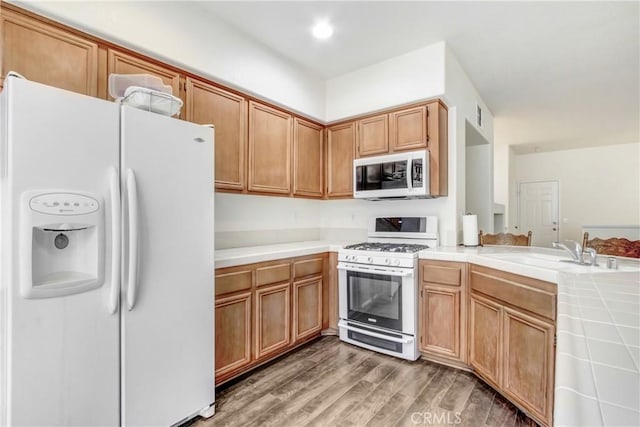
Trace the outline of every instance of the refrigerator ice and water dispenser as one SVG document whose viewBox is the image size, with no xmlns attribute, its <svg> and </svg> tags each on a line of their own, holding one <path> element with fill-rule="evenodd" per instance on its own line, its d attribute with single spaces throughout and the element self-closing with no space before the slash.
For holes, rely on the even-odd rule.
<svg viewBox="0 0 640 427">
<path fill-rule="evenodd" d="M 21 202 L 21 237 L 20 290 L 23 298 L 45 298 L 69 295 L 101 287 L 104 281 L 104 210 L 100 198 L 90 193 L 77 192 L 29 191 L 22 194 Z"/>
</svg>

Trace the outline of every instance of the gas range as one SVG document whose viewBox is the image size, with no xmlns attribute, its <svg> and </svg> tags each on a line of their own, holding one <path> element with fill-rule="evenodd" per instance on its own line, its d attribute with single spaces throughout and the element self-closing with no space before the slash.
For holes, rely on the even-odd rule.
<svg viewBox="0 0 640 427">
<path fill-rule="evenodd" d="M 438 245 L 437 222 L 437 217 L 383 217 L 371 219 L 369 226 L 368 241 L 347 246 L 340 250 L 338 255 L 339 261 L 362 264 L 411 268 L 417 263 L 417 255 L 419 251 Z"/>
<path fill-rule="evenodd" d="M 409 253 L 418 252 L 431 246 L 423 244 L 401 243 L 370 242 L 364 242 L 346 246 L 345 249 L 351 250 L 374 251 L 400 253 Z"/>
<path fill-rule="evenodd" d="M 417 341 L 418 251 L 438 245 L 437 217 L 384 217 L 371 219 L 369 226 L 368 241 L 347 246 L 338 252 L 339 328 L 340 340 L 359 346 L 409 360 L 416 360 L 420 355 Z"/>
</svg>

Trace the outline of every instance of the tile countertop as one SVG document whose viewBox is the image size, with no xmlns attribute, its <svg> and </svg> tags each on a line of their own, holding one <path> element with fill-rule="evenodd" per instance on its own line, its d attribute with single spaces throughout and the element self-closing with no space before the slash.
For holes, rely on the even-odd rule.
<svg viewBox="0 0 640 427">
<path fill-rule="evenodd" d="M 222 268 L 286 258 L 302 256 L 325 252 L 337 252 L 345 243 L 326 241 L 308 241 L 248 247 L 224 249 L 215 251 L 215 268 Z"/>
<path fill-rule="evenodd" d="M 420 258 L 452 261 L 469 262 L 556 283 L 558 287 L 556 364 L 555 381 L 554 426 L 640 426 L 640 261 L 619 259 L 620 270 L 607 270 L 602 267 L 590 267 L 558 262 L 557 257 L 569 258 L 564 252 L 552 249 L 488 246 L 476 248 L 446 247 L 430 249 L 420 252 Z M 601 256 L 599 264 L 607 264 Z"/>
</svg>

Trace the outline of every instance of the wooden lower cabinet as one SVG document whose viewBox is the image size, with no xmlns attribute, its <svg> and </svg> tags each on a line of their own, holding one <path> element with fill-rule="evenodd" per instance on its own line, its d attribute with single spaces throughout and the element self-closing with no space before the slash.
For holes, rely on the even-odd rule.
<svg viewBox="0 0 640 427">
<path fill-rule="evenodd" d="M 466 263 L 440 261 L 422 260 L 419 265 L 420 287 L 419 315 L 420 351 L 427 356 L 434 356 L 447 359 L 456 362 L 466 362 L 466 335 L 467 315 L 466 311 L 467 289 L 467 270 Z"/>
<path fill-rule="evenodd" d="M 503 318 L 504 348 L 503 353 L 504 367 L 502 383 L 502 388 L 508 396 L 535 413 L 539 418 L 550 421 L 553 403 L 554 353 L 554 329 L 553 325 L 511 309 L 505 307 Z"/>
<path fill-rule="evenodd" d="M 484 267 L 471 265 L 470 272 L 469 363 L 476 373 L 499 390 L 537 422 L 545 426 L 552 426 L 554 383 L 556 296 L 556 289 L 554 284 Z"/>
<path fill-rule="evenodd" d="M 260 359 L 278 350 L 288 347 L 290 343 L 291 330 L 290 307 L 291 289 L 290 282 L 256 289 L 255 327 L 256 335 L 256 358 Z"/>
<path fill-rule="evenodd" d="M 323 282 L 321 277 L 314 277 L 293 283 L 293 338 L 294 342 L 299 342 L 304 340 L 310 336 L 318 334 L 321 331 L 323 318 L 322 313 L 323 308 L 322 303 Z"/>
<path fill-rule="evenodd" d="M 232 296 L 218 299 L 215 304 L 215 376 L 219 377 L 249 365 L 252 361 L 251 348 L 251 318 L 252 296 L 250 291 Z"/>
<path fill-rule="evenodd" d="M 428 285 L 423 285 L 421 291 L 421 306 L 424 311 L 422 318 L 423 323 L 422 328 L 424 332 L 420 339 L 420 350 L 457 359 L 460 357 L 460 297 L 461 293 L 460 289 L 452 289 L 445 287 L 436 287 Z"/>
<path fill-rule="evenodd" d="M 469 363 L 480 376 L 487 380 L 495 386 L 500 385 L 500 371 L 501 339 L 500 335 L 501 327 L 501 307 L 492 301 L 472 294 L 470 300 L 470 313 L 469 317 L 470 321 L 469 334 Z"/>
<path fill-rule="evenodd" d="M 216 270 L 215 333 L 215 382 L 220 384 L 286 352 L 303 343 L 319 336 L 323 326 L 323 310 L 329 295 L 324 288 L 327 259 L 327 254 L 318 254 L 303 257 L 291 258 L 220 269 Z"/>
</svg>

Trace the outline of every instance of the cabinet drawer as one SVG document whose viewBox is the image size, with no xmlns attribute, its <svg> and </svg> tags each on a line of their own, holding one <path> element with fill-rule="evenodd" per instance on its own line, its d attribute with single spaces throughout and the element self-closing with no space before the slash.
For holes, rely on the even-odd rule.
<svg viewBox="0 0 640 427">
<path fill-rule="evenodd" d="M 313 275 L 317 275 L 322 273 L 323 269 L 324 259 L 322 258 L 313 258 L 294 262 L 294 278 L 298 278 Z"/>
<path fill-rule="evenodd" d="M 274 283 L 282 282 L 290 280 L 290 263 L 281 264 L 273 265 L 262 267 L 256 269 L 256 286 L 261 286 Z"/>
<path fill-rule="evenodd" d="M 244 270 L 242 271 L 238 271 L 220 274 L 215 276 L 215 292 L 216 296 L 220 295 L 249 289 L 251 288 L 252 274 L 250 270 Z"/>
<path fill-rule="evenodd" d="M 553 284 L 511 274 L 475 266 L 473 266 L 471 272 L 471 287 L 472 291 L 481 293 L 511 305 L 552 320 L 556 318 L 556 301 L 555 292 L 551 291 Z"/>
<path fill-rule="evenodd" d="M 461 282 L 462 268 L 454 264 L 448 265 L 435 265 L 431 263 L 426 263 L 422 265 L 422 275 L 421 279 L 423 282 L 436 283 L 454 286 L 460 286 Z"/>
</svg>

